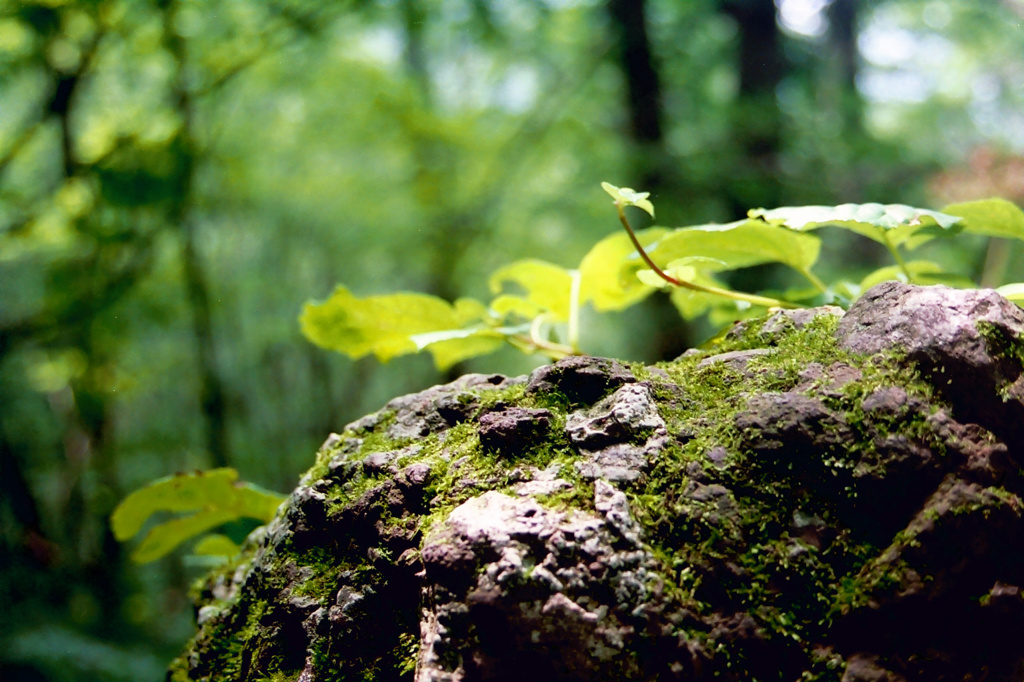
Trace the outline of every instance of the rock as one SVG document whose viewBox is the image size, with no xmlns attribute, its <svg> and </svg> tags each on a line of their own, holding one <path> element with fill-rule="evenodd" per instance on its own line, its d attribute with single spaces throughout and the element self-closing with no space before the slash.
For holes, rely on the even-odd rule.
<svg viewBox="0 0 1024 682">
<path fill-rule="evenodd" d="M 872 354 L 897 348 L 907 353 L 908 359 L 928 375 L 931 382 L 952 404 L 957 416 L 966 421 L 977 422 L 1014 443 L 1024 443 L 1024 359 L 1015 340 L 1024 335 L 1024 311 L 991 290 L 957 290 L 942 286 L 918 287 L 898 282 L 886 282 L 873 288 L 854 304 L 840 322 L 837 335 L 841 346 L 857 353 Z"/>
<path fill-rule="evenodd" d="M 552 414 L 546 409 L 530 409 L 515 407 L 508 407 L 498 411 L 486 413 L 479 418 L 479 434 L 481 445 L 484 449 L 510 457 L 520 454 L 532 445 L 543 441 L 551 428 Z"/>
<path fill-rule="evenodd" d="M 544 366 L 534 371 L 528 379 L 526 390 L 528 394 L 562 394 L 572 406 L 591 405 L 622 384 L 634 382 L 636 378 L 617 361 L 601 358 L 574 356 L 551 365 Z"/>
<path fill-rule="evenodd" d="M 614 481 L 637 479 L 664 447 L 668 439 L 666 425 L 655 404 L 650 384 L 625 384 L 590 410 L 573 412 L 567 418 L 566 435 L 583 457 L 574 464 L 582 477 L 590 479 L 601 478 Z"/>
<path fill-rule="evenodd" d="M 517 378 L 477 374 L 398 399 L 331 436 L 274 520 L 250 534 L 241 556 L 196 585 L 197 636 L 171 667 L 170 680 L 355 680 L 457 682 L 535 680 L 828 680 L 832 682 L 1018 680 L 1024 675 L 1024 651 L 1006 638 L 1024 627 L 1024 482 L 1021 478 L 1023 314 L 993 293 L 886 283 L 871 290 L 844 315 L 832 308 L 781 312 L 737 325 L 717 347 L 653 367 L 575 356 Z"/>
</svg>

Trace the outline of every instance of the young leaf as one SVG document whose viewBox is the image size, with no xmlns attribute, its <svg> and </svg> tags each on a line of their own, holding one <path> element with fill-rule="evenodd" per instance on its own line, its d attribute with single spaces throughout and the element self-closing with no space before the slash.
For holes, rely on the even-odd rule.
<svg viewBox="0 0 1024 682">
<path fill-rule="evenodd" d="M 620 188 L 603 181 L 600 186 L 613 198 L 615 205 L 621 209 L 626 206 L 633 206 L 641 209 L 648 213 L 653 219 L 654 216 L 654 209 L 653 204 L 648 200 L 649 192 L 637 192 L 630 188 Z"/>
<path fill-rule="evenodd" d="M 492 293 L 499 294 L 508 282 L 516 283 L 526 291 L 525 299 L 539 308 L 550 313 L 553 320 L 562 321 L 568 320 L 570 314 L 572 277 L 571 273 L 564 268 L 541 260 L 529 259 L 517 261 L 499 269 L 490 276 L 489 285 Z"/>
<path fill-rule="evenodd" d="M 988 199 L 952 204 L 944 208 L 943 212 L 963 218 L 965 232 L 1003 238 L 1010 238 L 1024 240 L 1024 212 L 1015 204 L 1004 199 L 992 198 Z"/>
<path fill-rule="evenodd" d="M 271 520 L 284 497 L 247 483 L 239 483 L 237 471 L 228 467 L 204 472 L 177 475 L 159 480 L 129 494 L 117 507 L 111 516 L 111 527 L 116 539 L 123 541 L 137 534 L 153 514 L 160 512 L 194 512 L 189 516 L 174 519 L 154 526 L 132 554 L 133 560 L 141 563 L 159 558 L 181 543 L 226 522 L 241 518 L 252 518 L 265 522 Z"/>
<path fill-rule="evenodd" d="M 300 318 L 301 328 L 306 337 L 319 346 L 339 351 L 357 359 L 371 353 L 383 362 L 398 356 L 427 349 L 434 355 L 435 362 L 442 368 L 466 358 L 493 351 L 501 345 L 501 336 L 486 326 L 487 309 L 482 303 L 462 298 L 453 305 L 435 296 L 408 292 L 359 298 L 353 295 L 343 286 L 338 286 L 332 295 L 323 303 L 307 303 Z"/>
<path fill-rule="evenodd" d="M 672 232 L 660 240 L 648 250 L 652 258 L 659 262 L 669 262 L 688 257 L 701 257 L 716 260 L 720 265 L 703 268 L 711 271 L 736 269 L 771 262 L 781 262 L 801 272 L 808 272 L 817 260 L 820 249 L 820 240 L 816 237 L 757 220 L 742 220 L 726 224 L 713 224 L 681 228 Z"/>
<path fill-rule="evenodd" d="M 865 204 L 844 204 L 832 207 L 828 206 L 783 207 L 771 210 L 753 209 L 748 213 L 750 218 L 758 218 L 772 224 L 785 226 L 790 229 L 802 232 L 825 226 L 835 226 L 844 227 L 876 241 L 893 247 L 903 243 L 922 230 L 935 230 L 952 233 L 961 227 L 961 219 L 957 216 L 899 204 L 888 204 L 869 203 Z"/>
<path fill-rule="evenodd" d="M 646 266 L 638 257 L 628 235 L 620 231 L 601 240 L 585 255 L 580 264 L 580 293 L 582 302 L 589 302 L 599 311 L 621 310 L 638 302 L 650 294 L 654 289 L 641 283 L 636 277 L 636 272 Z M 635 234 L 645 249 L 667 233 L 668 229 L 655 227 L 639 231 Z"/>
</svg>

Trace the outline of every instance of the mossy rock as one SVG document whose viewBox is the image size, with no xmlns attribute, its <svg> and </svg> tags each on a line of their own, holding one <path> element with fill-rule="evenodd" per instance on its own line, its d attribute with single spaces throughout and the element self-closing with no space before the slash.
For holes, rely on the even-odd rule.
<svg viewBox="0 0 1024 682">
<path fill-rule="evenodd" d="M 517 378 L 476 374 L 399 399 L 331 436 L 274 521 L 252 533 L 238 561 L 207 576 L 196 588 L 199 633 L 170 669 L 171 680 L 429 681 L 522 680 L 1016 680 L 1024 678 L 1024 649 L 1005 640 L 1024 625 L 1021 448 L 1024 444 L 1023 313 L 995 293 L 885 283 L 868 292 L 845 316 L 835 307 L 780 313 L 736 326 L 716 347 L 651 367 L 577 356 Z"/>
</svg>

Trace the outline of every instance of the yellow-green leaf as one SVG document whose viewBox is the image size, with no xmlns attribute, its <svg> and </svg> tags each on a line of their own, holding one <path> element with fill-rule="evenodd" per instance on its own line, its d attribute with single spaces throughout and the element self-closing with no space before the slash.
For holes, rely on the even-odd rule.
<svg viewBox="0 0 1024 682">
<path fill-rule="evenodd" d="M 161 512 L 192 513 L 187 516 L 166 521 L 153 527 L 133 554 L 133 559 L 140 562 L 149 561 L 164 555 L 179 544 L 223 523 L 241 518 L 251 518 L 266 522 L 272 519 L 284 497 L 251 484 L 238 482 L 235 469 L 222 468 L 209 471 L 177 475 L 159 480 L 131 493 L 117 506 L 111 517 L 111 526 L 116 539 L 123 541 L 137 534 L 154 514 Z"/>
<path fill-rule="evenodd" d="M 146 535 L 138 546 L 131 552 L 130 557 L 135 563 L 146 563 L 161 558 L 183 543 L 211 529 L 238 518 L 233 512 L 221 509 L 206 509 L 189 516 L 171 520 L 153 527 Z"/>
<path fill-rule="evenodd" d="M 406 292 L 360 298 L 353 295 L 343 286 L 338 286 L 334 293 L 323 303 L 307 303 L 300 318 L 301 330 L 312 342 L 322 347 L 339 351 L 356 359 L 372 353 L 382 362 L 398 356 L 419 351 L 432 344 L 452 338 L 442 336 L 429 343 L 424 342 L 424 335 L 441 332 L 452 334 L 456 337 L 464 333 L 469 336 L 484 332 L 480 328 L 487 310 L 483 304 L 466 299 L 458 301 L 453 305 L 435 296 Z"/>
<path fill-rule="evenodd" d="M 600 186 L 613 198 L 615 205 L 620 207 L 633 206 L 645 211 L 653 218 L 654 216 L 654 209 L 653 204 L 648 200 L 649 192 L 639 192 L 627 187 L 620 188 L 603 181 Z"/>
<path fill-rule="evenodd" d="M 1024 283 L 1014 283 L 1000 286 L 995 291 L 1009 300 L 1019 305 L 1024 305 Z"/>
<path fill-rule="evenodd" d="M 736 301 L 717 295 L 680 287 L 672 287 L 670 297 L 672 302 L 684 319 L 693 320 L 707 313 L 715 318 L 712 323 L 717 324 L 720 318 L 729 317 L 736 319 L 742 317 L 741 312 L 751 308 L 751 304 L 741 301 Z M 697 285 L 721 288 L 725 288 L 724 284 L 715 278 L 707 272 L 695 271 L 689 281 Z"/>
<path fill-rule="evenodd" d="M 196 543 L 192 550 L 193 554 L 204 556 L 220 556 L 229 557 L 237 555 L 240 551 L 241 547 L 225 535 L 215 533 L 206 535 Z"/>
<path fill-rule="evenodd" d="M 537 304 L 532 302 L 521 296 L 517 296 L 508 294 L 503 294 L 494 298 L 490 304 L 490 309 L 494 314 L 500 318 L 504 318 L 509 315 L 515 315 L 527 319 L 532 319 L 542 314 L 546 311 Z"/>
<path fill-rule="evenodd" d="M 467 359 L 488 354 L 500 348 L 504 342 L 503 330 L 495 330 L 485 327 L 481 327 L 473 330 L 462 330 L 458 333 L 453 333 L 444 338 L 436 337 L 423 347 L 431 354 L 438 369 L 445 370 L 454 365 Z"/>
<path fill-rule="evenodd" d="M 517 261 L 499 269 L 491 275 L 489 283 L 492 293 L 499 294 L 509 282 L 520 285 L 525 294 L 523 298 L 550 314 L 553 320 L 564 321 L 569 319 L 571 302 L 572 274 L 565 268 L 540 260 L 528 259 Z"/>
<path fill-rule="evenodd" d="M 914 284 L 925 285 L 943 284 L 960 288 L 969 288 L 975 285 L 969 279 L 960 275 L 946 272 L 936 263 L 929 261 L 910 261 L 905 264 Z M 859 284 L 859 290 L 863 292 L 881 282 L 895 280 L 906 282 L 907 278 L 904 269 L 897 265 L 892 265 L 880 268 L 868 274 Z"/>
<path fill-rule="evenodd" d="M 783 263 L 802 272 L 809 270 L 817 260 L 820 249 L 820 240 L 815 236 L 798 232 L 758 220 L 743 220 L 725 224 L 713 224 L 681 228 L 673 231 L 661 239 L 647 251 L 659 265 L 685 258 L 701 258 L 712 259 L 716 262 L 700 268 L 709 271 L 717 271 L 741 268 L 772 262 Z"/>
<path fill-rule="evenodd" d="M 964 231 L 972 233 L 996 237 L 1024 240 L 1024 211 L 1014 203 L 1000 198 L 989 199 L 952 204 L 944 208 L 942 212 L 961 217 L 964 224 Z"/>
<path fill-rule="evenodd" d="M 650 294 L 653 289 L 639 281 L 636 275 L 637 271 L 646 267 L 637 254 L 627 234 L 621 231 L 601 240 L 583 258 L 580 265 L 580 288 L 581 302 L 589 302 L 599 311 L 621 310 L 638 302 Z M 664 228 L 650 228 L 637 232 L 637 239 L 646 249 L 669 231 Z"/>
</svg>

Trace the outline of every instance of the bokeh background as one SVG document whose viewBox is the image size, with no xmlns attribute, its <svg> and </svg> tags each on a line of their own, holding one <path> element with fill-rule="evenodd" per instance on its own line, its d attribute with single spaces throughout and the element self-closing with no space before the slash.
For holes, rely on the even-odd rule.
<svg viewBox="0 0 1024 682">
<path fill-rule="evenodd" d="M 876 201 L 926 206 L 995 195 L 1024 202 L 1024 3 L 1020 0 L 517 0 L 0 0 L 0 681 L 157 680 L 192 632 L 187 587 L 202 569 L 184 550 L 153 564 L 134 566 L 110 533 L 107 516 L 126 492 L 173 472 L 232 465 L 248 480 L 283 493 L 291 489 L 328 433 L 396 396 L 445 380 L 426 357 L 353 361 L 314 347 L 300 336 L 297 317 L 305 300 L 323 298 L 340 282 L 362 295 L 413 289 L 446 297 L 487 296 L 487 273 L 518 258 L 540 257 L 571 268 L 596 241 L 620 228 L 600 181 L 651 191 L 662 225 L 740 219 L 750 207 Z M 586 319 L 582 345 L 590 352 L 646 361 L 669 358 L 714 330 L 683 324 L 665 299 L 654 298 L 624 313 Z M 1024 254 L 1004 244 L 968 239 L 934 252 L 952 269 L 991 284 L 1022 279 Z M 839 234 L 827 237 L 821 276 L 861 275 L 885 258 L 874 244 Z M 463 364 L 458 370 L 522 374 L 541 362 L 509 350 Z M 771 269 L 736 273 L 737 287 L 772 278 Z"/>
</svg>

